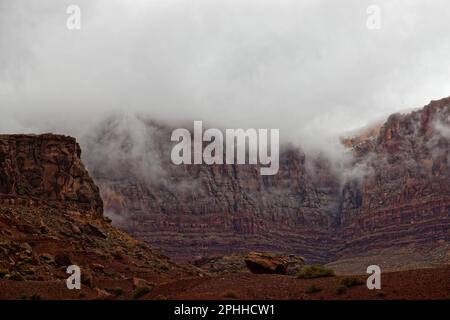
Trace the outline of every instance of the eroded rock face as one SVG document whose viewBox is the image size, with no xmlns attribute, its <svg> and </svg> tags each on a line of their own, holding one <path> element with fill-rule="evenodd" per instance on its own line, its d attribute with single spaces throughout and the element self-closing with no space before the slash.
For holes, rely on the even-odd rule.
<svg viewBox="0 0 450 320">
<path fill-rule="evenodd" d="M 136 138 L 113 123 L 95 137 L 98 144 L 89 149 L 99 151 L 103 145 L 120 153 L 119 162 L 105 164 L 88 156 L 86 160 L 101 188 L 108 213 L 120 218 L 114 222 L 138 238 L 159 248 L 172 257 L 189 259 L 207 256 L 228 254 L 233 252 L 268 251 L 292 253 L 303 256 L 311 263 L 322 263 L 349 256 L 375 248 L 450 241 L 450 212 L 449 129 L 450 97 L 430 104 L 423 109 L 406 115 L 394 114 L 381 126 L 367 134 L 343 141 L 354 155 L 354 161 L 346 170 L 360 169 L 357 175 L 335 174 L 326 159 L 314 158 L 294 148 L 285 148 L 280 155 L 280 170 L 276 176 L 259 176 L 257 166 L 245 165 L 234 165 L 209 166 L 205 165 L 175 166 L 170 164 L 170 130 L 146 122 L 143 134 L 152 142 L 137 150 Z M 138 163 L 150 155 L 149 166 L 134 171 L 130 164 Z"/>
<path fill-rule="evenodd" d="M 228 254 L 234 252 L 245 253 L 254 250 L 294 253 L 298 253 L 315 261 L 326 260 L 330 253 L 326 250 L 332 245 L 332 231 L 335 225 L 339 197 L 337 192 L 340 187 L 324 163 L 318 161 L 314 164 L 323 168 L 319 175 L 314 175 L 306 169 L 306 157 L 300 150 L 287 150 L 281 154 L 279 174 L 274 176 L 260 176 L 258 167 L 249 165 L 175 166 L 166 161 L 162 166 L 163 178 L 159 180 L 149 181 L 132 172 L 127 178 L 117 178 L 112 172 L 104 172 L 102 167 L 91 165 L 93 175 L 101 188 L 107 212 L 119 218 L 115 220 L 116 224 L 139 239 L 143 240 L 162 250 L 169 256 L 181 259 L 193 259 L 207 256 Z M 166 160 L 171 158 L 168 154 Z"/>
<path fill-rule="evenodd" d="M 146 280 L 163 282 L 179 277 L 197 274 L 201 270 L 178 266 L 149 247 L 111 226 L 109 219 L 103 217 L 102 204 L 99 191 L 80 160 L 80 149 L 74 138 L 56 135 L 47 134 L 43 135 L 0 135 L 0 281 L 13 280 L 33 281 L 27 283 L 28 292 L 39 292 L 40 281 L 62 284 L 59 290 L 43 290 L 43 300 L 60 294 L 64 297 L 80 298 L 79 293 L 72 295 L 73 290 L 63 290 L 67 278 L 66 267 L 73 264 L 79 266 L 82 271 L 82 290 L 86 290 L 86 286 L 90 288 L 88 297 L 93 299 L 104 298 L 108 295 L 100 285 L 101 281 L 108 280 L 118 281 L 131 288 L 134 277 L 142 277 Z M 19 299 L 23 293 L 13 289 L 0 291 L 0 298 Z M 9 287 L 8 283 L 1 288 Z"/>
<path fill-rule="evenodd" d="M 99 217 L 103 215 L 103 204 L 98 188 L 88 174 L 80 158 L 81 150 L 75 139 L 71 137 L 49 134 L 42 135 L 0 135 L 0 201 L 10 204 L 25 204 L 32 205 L 41 202 L 69 207 L 77 211 Z"/>
<path fill-rule="evenodd" d="M 392 115 L 381 128 L 376 140 L 370 139 L 361 142 L 355 147 L 356 163 L 366 162 L 368 173 L 360 184 L 347 184 L 343 190 L 340 236 L 345 242 L 345 247 L 341 249 L 341 254 L 349 254 L 353 251 L 358 252 L 376 248 L 385 248 L 396 245 L 405 245 L 409 243 L 429 243 L 441 241 L 450 241 L 450 189 L 449 134 L 450 98 L 431 103 L 423 109 L 406 115 L 396 114 Z"/>
</svg>

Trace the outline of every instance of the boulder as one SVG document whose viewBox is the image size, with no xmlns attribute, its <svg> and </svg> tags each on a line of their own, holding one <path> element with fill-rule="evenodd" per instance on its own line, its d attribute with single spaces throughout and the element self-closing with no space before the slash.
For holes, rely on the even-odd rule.
<svg viewBox="0 0 450 320">
<path fill-rule="evenodd" d="M 288 260 L 280 255 L 265 253 L 254 252 L 250 252 L 245 258 L 245 263 L 247 267 L 252 273 L 257 274 L 286 274 L 287 269 L 288 265 Z"/>
</svg>

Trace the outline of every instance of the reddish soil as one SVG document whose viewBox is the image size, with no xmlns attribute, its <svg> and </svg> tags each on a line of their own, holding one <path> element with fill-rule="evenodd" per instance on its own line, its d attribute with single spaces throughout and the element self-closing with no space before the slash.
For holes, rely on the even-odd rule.
<svg viewBox="0 0 450 320">
<path fill-rule="evenodd" d="M 213 278 L 209 278 L 184 280 L 157 287 L 147 298 L 163 295 L 170 299 L 226 299 L 233 295 L 238 299 L 293 299 L 297 300 L 310 299 L 420 299 L 450 299 L 450 267 L 446 268 L 415 270 L 382 274 L 381 280 L 382 290 L 370 290 L 366 288 L 366 276 L 355 276 L 365 282 L 363 284 L 349 288 L 342 294 L 337 294 L 336 290 L 340 285 L 340 281 L 348 276 L 331 277 L 312 279 L 298 279 L 293 277 L 278 275 L 257 275 L 245 273 L 227 274 Z M 306 293 L 312 285 L 322 290 L 316 293 Z"/>
<path fill-rule="evenodd" d="M 365 283 L 346 289 L 344 293 L 338 294 L 335 290 L 341 286 L 340 282 L 349 276 L 344 276 L 310 279 L 299 279 L 290 276 L 276 275 L 258 275 L 246 273 L 236 273 L 224 274 L 213 277 L 194 277 L 181 279 L 156 285 L 152 291 L 139 299 L 184 299 L 188 300 L 207 299 L 239 299 L 250 300 L 254 299 L 297 300 L 319 300 L 323 299 L 344 300 L 366 300 L 376 299 L 381 300 L 388 299 L 427 300 L 450 299 L 450 267 L 444 268 L 416 270 L 388 273 L 382 274 L 382 290 L 368 290 L 365 284 L 366 276 L 355 276 Z M 22 282 L 7 280 L 0 280 L 0 299 L 29 299 L 37 296 L 42 299 L 133 299 L 132 291 L 133 289 L 131 280 L 106 280 L 97 282 L 98 288 L 93 289 L 83 286 L 82 290 L 67 290 L 63 281 L 26 281 Z M 103 294 L 115 288 L 123 288 L 123 294 L 118 297 Z M 321 291 L 314 293 L 306 293 L 313 285 Z"/>
</svg>

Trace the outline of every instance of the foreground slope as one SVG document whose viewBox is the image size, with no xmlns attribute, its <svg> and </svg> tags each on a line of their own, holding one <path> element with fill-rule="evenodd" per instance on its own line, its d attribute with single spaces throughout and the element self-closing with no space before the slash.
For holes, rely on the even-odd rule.
<svg viewBox="0 0 450 320">
<path fill-rule="evenodd" d="M 113 293 L 104 289 L 122 289 L 124 295 L 131 291 L 134 277 L 142 278 L 149 281 L 148 285 L 166 281 L 174 277 L 186 275 L 189 270 L 174 264 L 150 248 L 111 226 L 108 218 L 103 217 L 103 205 L 98 189 L 84 167 L 80 159 L 80 149 L 74 138 L 47 134 L 45 135 L 0 135 L 0 298 L 90 298 L 107 297 Z M 68 290 L 66 286 L 66 267 L 73 264 L 78 265 L 82 272 L 83 291 Z"/>
</svg>

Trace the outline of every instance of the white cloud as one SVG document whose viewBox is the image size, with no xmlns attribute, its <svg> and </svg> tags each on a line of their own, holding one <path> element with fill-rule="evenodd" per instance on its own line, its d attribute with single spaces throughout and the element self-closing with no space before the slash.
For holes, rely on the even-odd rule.
<svg viewBox="0 0 450 320">
<path fill-rule="evenodd" d="M 45 0 L 33 2 L 22 0 L 1 0 L 0 5 L 0 124 L 2 132 L 33 131 L 56 131 L 76 135 L 82 134 L 86 127 L 113 111 L 144 113 L 158 120 L 172 122 L 202 120 L 215 126 L 280 128 L 281 139 L 325 146 L 330 136 L 362 125 L 371 120 L 399 109 L 422 106 L 430 100 L 450 95 L 450 21 L 446 14 L 450 8 L 449 1 L 435 0 L 432 6 L 420 0 L 382 1 L 248 1 L 209 0 L 191 1 L 158 1 L 82 0 L 75 2 L 82 8 L 82 31 L 70 31 L 65 28 L 66 7 L 74 1 Z M 381 7 L 382 27 L 378 32 L 366 29 L 366 7 L 376 3 Z"/>
</svg>

